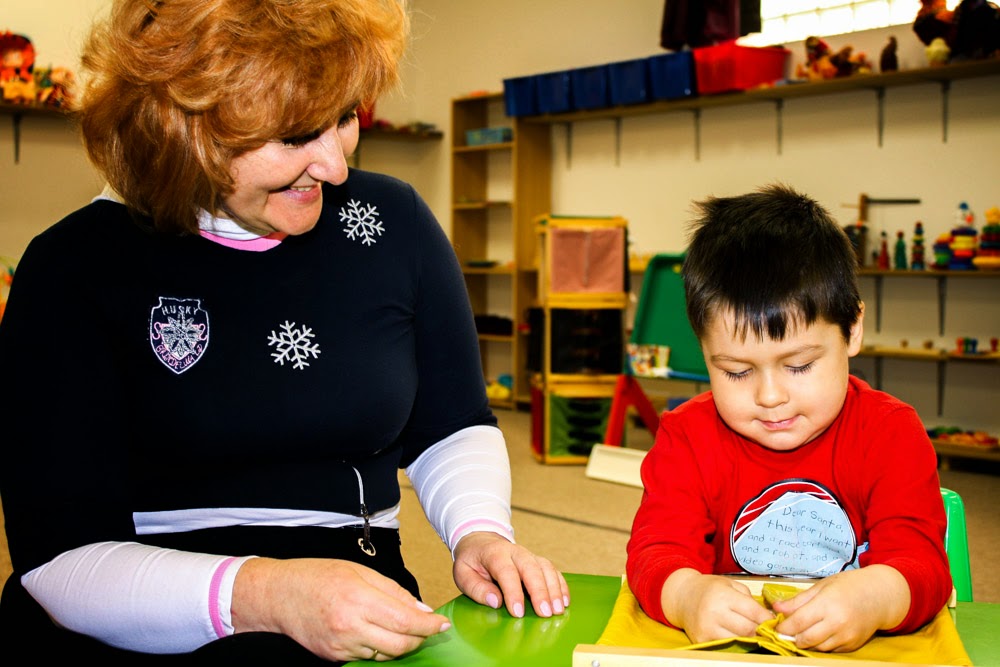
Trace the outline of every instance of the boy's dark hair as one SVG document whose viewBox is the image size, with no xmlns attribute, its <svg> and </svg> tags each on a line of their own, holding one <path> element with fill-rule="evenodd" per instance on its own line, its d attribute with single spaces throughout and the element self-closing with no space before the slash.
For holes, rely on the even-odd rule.
<svg viewBox="0 0 1000 667">
<path fill-rule="evenodd" d="M 711 197 L 695 204 L 702 215 L 691 225 L 691 240 L 682 266 L 689 320 L 696 335 L 701 338 L 713 316 L 730 311 L 735 317 L 737 335 L 745 338 L 750 331 L 759 339 L 782 340 L 795 324 L 810 325 L 820 319 L 839 326 L 846 340 L 860 313 L 860 299 L 857 281 L 858 260 L 846 233 L 816 201 L 782 184 L 774 184 L 744 195 L 729 197 Z"/>
</svg>

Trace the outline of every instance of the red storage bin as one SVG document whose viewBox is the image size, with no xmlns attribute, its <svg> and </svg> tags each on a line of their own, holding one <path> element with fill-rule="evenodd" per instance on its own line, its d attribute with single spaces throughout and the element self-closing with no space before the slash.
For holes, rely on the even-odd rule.
<svg viewBox="0 0 1000 667">
<path fill-rule="evenodd" d="M 717 45 L 692 49 L 695 66 L 695 75 L 698 94 L 708 94 L 747 90 L 758 86 L 771 84 L 786 77 L 786 69 L 790 50 L 780 47 L 751 47 L 739 45 L 734 41 L 728 41 Z"/>
</svg>

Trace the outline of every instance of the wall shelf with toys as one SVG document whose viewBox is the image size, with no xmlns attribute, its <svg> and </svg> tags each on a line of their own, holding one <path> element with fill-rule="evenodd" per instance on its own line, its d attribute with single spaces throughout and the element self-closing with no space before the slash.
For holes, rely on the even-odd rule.
<svg viewBox="0 0 1000 667">
<path fill-rule="evenodd" d="M 922 347 L 916 348 L 907 347 L 865 346 L 858 355 L 875 359 L 875 387 L 882 388 L 882 359 L 895 359 L 932 362 L 937 362 L 937 415 L 942 415 L 945 387 L 945 367 L 947 362 L 957 362 L 995 364 L 1000 363 L 1000 354 L 995 347 L 995 341 L 991 341 L 990 349 L 976 347 L 976 351 L 965 347 L 948 350 L 935 349 L 928 340 Z M 939 334 L 944 336 L 945 324 L 945 310 L 948 279 L 1000 279 L 1000 272 L 972 270 L 891 270 L 866 268 L 860 271 L 860 275 L 875 278 L 875 288 L 876 332 L 881 328 L 881 313 L 882 283 L 885 278 L 934 278 L 937 284 Z"/>
<path fill-rule="evenodd" d="M 924 259 L 922 224 L 918 222 L 915 229 L 911 263 L 907 264 L 902 232 L 898 234 L 895 261 L 890 264 L 887 235 L 883 232 L 879 251 L 871 253 L 873 266 L 860 268 L 859 274 L 874 281 L 875 332 L 881 331 L 881 304 L 883 297 L 883 284 L 886 279 L 928 278 L 935 280 L 937 300 L 937 334 L 945 336 L 946 320 L 945 315 L 949 281 L 961 280 L 978 294 L 994 294 L 997 284 L 981 281 L 1000 278 L 1000 271 L 996 270 L 1000 253 L 1000 208 L 993 207 L 985 212 L 985 225 L 979 231 L 974 224 L 974 216 L 964 201 L 959 207 L 956 224 L 950 233 L 941 235 L 933 245 L 933 258 Z M 933 362 L 936 367 L 937 418 L 944 417 L 945 377 L 951 364 L 965 364 L 996 367 L 1000 362 L 1000 339 L 995 336 L 983 341 L 969 337 L 958 337 L 953 347 L 944 349 L 929 339 L 913 347 L 904 338 L 897 347 L 882 344 L 866 345 L 858 355 L 874 359 L 874 387 L 881 389 L 883 384 L 883 362 L 888 359 L 921 362 Z M 973 433 L 939 428 L 943 434 L 930 433 L 942 467 L 947 468 L 952 457 L 1000 461 L 1000 446 L 997 438 L 983 432 Z"/>
<path fill-rule="evenodd" d="M 997 439 L 981 432 L 965 432 L 955 429 L 956 433 L 946 433 L 944 429 L 932 429 L 929 433 L 933 445 L 938 456 L 941 467 L 947 470 L 950 466 L 950 458 L 968 458 L 980 460 L 1000 462 L 1000 448 L 997 444 Z"/>
<path fill-rule="evenodd" d="M 0 33 L 0 113 L 12 116 L 15 164 L 19 161 L 20 147 L 20 120 L 26 115 L 68 115 L 66 111 L 72 100 L 76 83 L 73 72 L 65 67 L 36 68 L 36 54 L 31 39 L 26 36 L 6 30 Z"/>
</svg>

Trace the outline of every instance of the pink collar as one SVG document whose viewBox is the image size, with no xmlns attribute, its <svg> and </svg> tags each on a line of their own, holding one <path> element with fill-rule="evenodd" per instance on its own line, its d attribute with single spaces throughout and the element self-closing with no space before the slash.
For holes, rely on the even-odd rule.
<svg viewBox="0 0 1000 667">
<path fill-rule="evenodd" d="M 286 233 L 278 232 L 274 232 L 268 235 L 245 240 L 239 240 L 223 237 L 204 230 L 200 230 L 200 235 L 209 240 L 234 249 L 259 252 L 268 250 L 277 246 L 287 237 Z"/>
</svg>

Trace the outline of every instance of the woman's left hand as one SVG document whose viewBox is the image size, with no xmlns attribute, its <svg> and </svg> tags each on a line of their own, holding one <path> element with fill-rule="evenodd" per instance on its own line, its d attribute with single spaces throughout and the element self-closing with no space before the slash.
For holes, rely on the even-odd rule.
<svg viewBox="0 0 1000 667">
<path fill-rule="evenodd" d="M 453 572 L 456 584 L 463 593 L 478 603 L 498 609 L 503 602 L 513 617 L 524 617 L 524 592 L 527 591 L 536 614 L 541 617 L 550 617 L 554 614 L 562 614 L 570 602 L 569 589 L 564 577 L 548 559 L 536 555 L 527 549 L 491 532 L 475 532 L 463 537 L 456 546 Z"/>
</svg>

